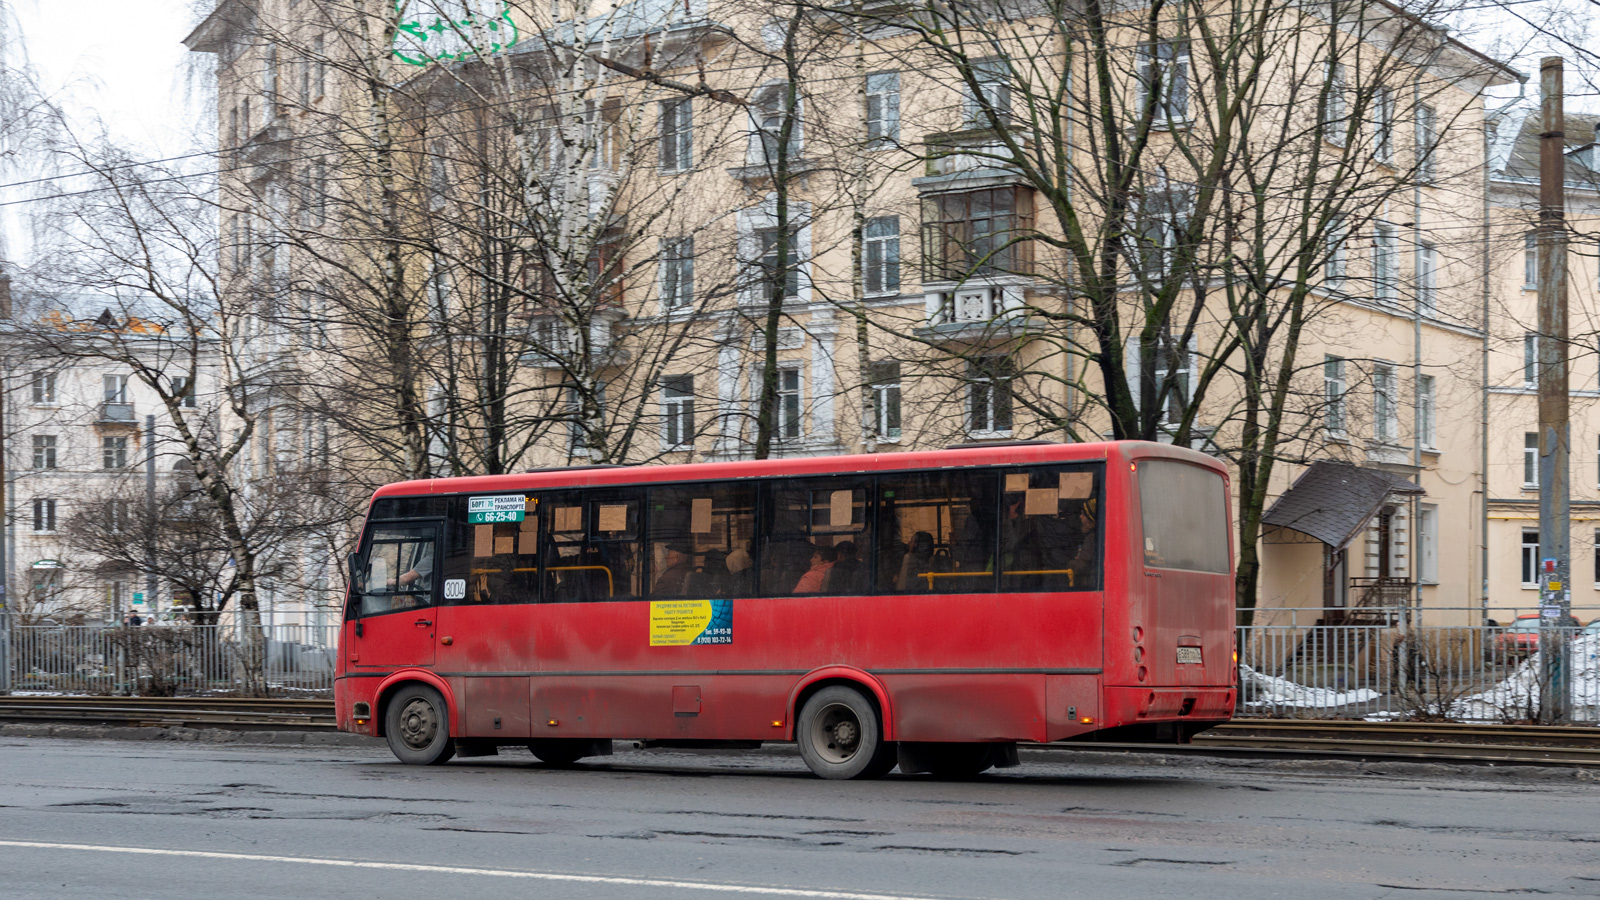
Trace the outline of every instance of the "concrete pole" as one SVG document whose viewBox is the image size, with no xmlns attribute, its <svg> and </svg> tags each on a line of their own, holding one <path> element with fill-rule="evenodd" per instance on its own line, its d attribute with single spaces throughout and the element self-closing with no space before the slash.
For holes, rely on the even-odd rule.
<svg viewBox="0 0 1600 900">
<path fill-rule="evenodd" d="M 153 620 L 158 610 L 156 599 L 157 579 L 155 572 L 155 535 L 157 506 L 156 495 L 156 446 L 155 415 L 147 415 L 145 426 L 146 472 L 146 551 L 145 555 L 146 569 L 146 615 Z"/>
<path fill-rule="evenodd" d="M 1565 635 L 1562 626 L 1570 612 L 1570 546 L 1568 342 L 1568 320 L 1564 210 L 1564 157 L 1563 60 L 1559 57 L 1545 57 L 1541 63 L 1540 207 L 1537 228 L 1538 300 L 1540 519 L 1541 569 L 1541 722 L 1554 724 L 1567 718 L 1568 684 Z"/>
</svg>

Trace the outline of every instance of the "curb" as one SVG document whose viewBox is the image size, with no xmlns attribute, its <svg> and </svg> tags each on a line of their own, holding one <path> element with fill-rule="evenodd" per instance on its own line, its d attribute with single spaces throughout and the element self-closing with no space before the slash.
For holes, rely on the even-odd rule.
<svg viewBox="0 0 1600 900">
<path fill-rule="evenodd" d="M 179 726 L 104 726 L 69 724 L 44 724 L 14 723 L 0 725 L 0 737 L 183 742 L 340 747 L 373 747 L 383 745 L 380 739 L 338 732 L 279 730 L 260 730 L 242 731 L 217 728 L 191 728 Z"/>
</svg>

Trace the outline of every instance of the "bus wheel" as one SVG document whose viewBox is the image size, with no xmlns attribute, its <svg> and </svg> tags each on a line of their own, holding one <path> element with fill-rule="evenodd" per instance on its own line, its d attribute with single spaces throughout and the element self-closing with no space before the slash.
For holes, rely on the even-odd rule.
<svg viewBox="0 0 1600 900">
<path fill-rule="evenodd" d="M 827 779 L 869 779 L 882 777 L 894 767 L 898 759 L 894 745 L 882 739 L 882 728 L 878 713 L 873 704 L 857 690 L 840 685 L 823 688 L 808 699 L 798 717 L 796 733 L 802 758 L 815 775 Z"/>
<path fill-rule="evenodd" d="M 438 690 L 423 684 L 409 684 L 398 691 L 388 704 L 385 732 L 390 749 L 401 762 L 413 765 L 438 765 L 446 762 L 455 754 L 455 745 L 448 732 L 448 708 Z"/>
</svg>

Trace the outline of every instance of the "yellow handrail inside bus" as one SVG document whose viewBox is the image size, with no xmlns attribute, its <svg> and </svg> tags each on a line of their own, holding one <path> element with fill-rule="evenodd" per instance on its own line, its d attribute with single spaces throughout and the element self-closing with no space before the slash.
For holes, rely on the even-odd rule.
<svg viewBox="0 0 1600 900">
<path fill-rule="evenodd" d="M 598 570 L 606 573 L 608 585 L 608 597 L 614 596 L 614 581 L 611 571 L 608 566 L 590 565 L 585 566 L 576 566 L 548 567 L 547 571 L 555 572 L 564 571 Z"/>
<path fill-rule="evenodd" d="M 978 572 L 927 572 L 915 574 L 915 578 L 927 578 L 929 590 L 933 590 L 933 579 L 943 577 L 969 577 L 992 576 L 993 572 L 987 571 Z M 1054 575 L 1065 574 L 1068 578 L 1069 586 L 1075 586 L 1075 578 L 1073 569 L 1063 569 L 1059 570 L 1008 570 L 1003 573 L 1007 576 L 1018 575 Z"/>
</svg>

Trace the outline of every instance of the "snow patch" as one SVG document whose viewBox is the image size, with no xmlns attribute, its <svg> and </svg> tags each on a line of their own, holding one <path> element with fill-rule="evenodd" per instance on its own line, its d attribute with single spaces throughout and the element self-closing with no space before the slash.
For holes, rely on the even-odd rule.
<svg viewBox="0 0 1600 900">
<path fill-rule="evenodd" d="M 1523 661 L 1511 675 L 1490 689 L 1456 701 L 1450 708 L 1450 717 L 1462 720 L 1495 721 L 1528 719 L 1536 715 L 1540 704 L 1542 653 L 1537 651 Z M 1584 633 L 1573 639 L 1567 653 L 1570 689 L 1570 718 L 1579 721 L 1594 721 L 1600 717 L 1600 633 Z"/>
<path fill-rule="evenodd" d="M 1240 693 L 1248 707 L 1275 706 L 1279 707 L 1324 708 L 1341 707 L 1349 704 L 1370 702 L 1380 696 L 1377 691 L 1364 688 L 1344 691 L 1300 685 L 1281 678 L 1260 673 L 1247 665 L 1239 664 Z"/>
</svg>

